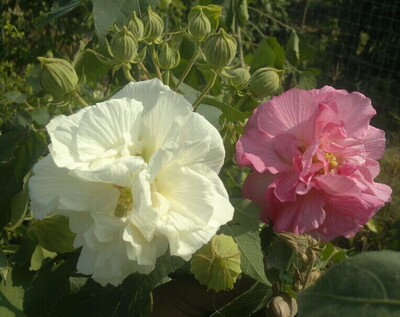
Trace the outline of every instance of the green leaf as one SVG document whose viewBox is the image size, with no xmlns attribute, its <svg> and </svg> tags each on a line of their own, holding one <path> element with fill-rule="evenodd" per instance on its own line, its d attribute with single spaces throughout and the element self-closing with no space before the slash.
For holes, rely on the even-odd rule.
<svg viewBox="0 0 400 317">
<path fill-rule="evenodd" d="M 7 276 L 9 272 L 10 267 L 8 265 L 8 259 L 6 255 L 1 251 L 0 252 L 0 277 L 5 281 L 7 280 Z M 2 282 L 0 278 L 0 283 Z"/>
<path fill-rule="evenodd" d="M 252 59 L 250 64 L 252 72 L 260 68 L 265 67 L 274 67 L 278 69 L 283 69 L 285 60 L 285 54 L 284 50 L 275 37 L 268 37 L 267 39 L 263 39 L 257 49 Z"/>
<path fill-rule="evenodd" d="M 29 231 L 26 231 L 22 238 L 20 245 L 16 253 L 10 259 L 13 264 L 14 262 L 16 266 L 21 267 L 25 267 L 30 265 L 31 258 L 37 244 L 37 240 L 34 234 Z"/>
<path fill-rule="evenodd" d="M 69 228 L 69 221 L 67 217 L 60 215 L 54 215 L 54 216 L 35 222 L 29 230 L 33 232 L 37 238 L 41 246 L 50 251 L 60 253 L 65 253 L 74 251 L 73 243 L 76 235 L 72 233 Z"/>
<path fill-rule="evenodd" d="M 21 224 L 24 219 L 27 210 L 29 198 L 28 186 L 24 186 L 23 190 L 14 195 L 14 196 L 11 200 L 11 215 L 10 222 L 12 229 L 13 229 L 17 227 Z"/>
<path fill-rule="evenodd" d="M 291 29 L 291 34 L 288 41 L 286 49 L 286 55 L 289 62 L 294 66 L 298 64 L 299 62 L 300 55 L 299 50 L 299 38 L 297 34 L 294 29 Z"/>
<path fill-rule="evenodd" d="M 24 301 L 24 312 L 29 316 L 35 317 L 48 316 L 59 316 L 55 308 L 63 297 L 69 292 L 70 286 L 69 277 L 74 272 L 79 255 L 80 253 L 76 252 L 62 257 L 57 257 L 51 260 L 45 260 L 40 270 L 36 273 L 35 277 L 32 281 L 32 286 L 26 290 Z"/>
<path fill-rule="evenodd" d="M 34 252 L 33 253 L 31 259 L 31 264 L 29 270 L 34 271 L 35 271 L 39 270 L 41 266 L 44 259 L 49 258 L 54 258 L 57 254 L 53 252 L 51 252 L 45 249 L 39 245 L 37 245 Z"/>
<path fill-rule="evenodd" d="M 21 104 L 25 102 L 27 98 L 27 95 L 18 91 L 13 91 L 11 92 L 5 93 L 5 95 L 7 102 L 12 103 L 14 103 Z"/>
<path fill-rule="evenodd" d="M 259 236 L 259 230 L 260 226 L 259 217 L 259 212 L 255 206 L 250 201 L 239 199 L 232 200 L 232 202 L 235 207 L 235 211 L 233 220 L 221 228 L 221 232 L 225 234 L 230 235 L 234 238 L 239 247 L 241 254 L 241 266 L 243 273 L 268 286 L 272 286 L 265 275 L 264 269 L 263 256 L 261 249 L 261 240 Z"/>
<path fill-rule="evenodd" d="M 264 284 L 260 283 L 255 283 L 251 288 L 237 297 L 232 301 L 221 308 L 220 308 L 214 313 L 209 317 L 230 316 L 249 316 L 263 308 L 272 297 L 272 289 Z"/>
<path fill-rule="evenodd" d="M 140 311 L 148 309 L 146 306 L 151 302 L 149 302 L 152 290 L 159 285 L 163 284 L 167 279 L 168 281 L 167 275 L 175 271 L 182 266 L 186 262 L 182 259 L 177 257 L 170 256 L 168 251 L 167 253 L 158 259 L 154 270 L 149 275 L 133 274 L 125 279 L 122 285 L 124 293 L 121 299 L 121 303 L 119 311 L 118 310 L 120 316 L 140 316 Z"/>
<path fill-rule="evenodd" d="M 32 113 L 32 119 L 37 123 L 42 126 L 45 126 L 49 121 L 49 115 L 46 109 L 42 108 L 36 108 Z"/>
<path fill-rule="evenodd" d="M 103 0 L 93 0 L 93 15 L 96 32 L 100 42 L 103 42 L 108 32 L 114 23 L 120 26 L 124 25 L 130 18 L 133 11 L 139 12 L 139 16 L 141 16 L 141 12 L 148 6 L 156 7 L 154 6 L 161 1 L 157 0 L 143 0 L 139 1 L 125 0 L 117 0 L 113 1 Z"/>
<path fill-rule="evenodd" d="M 299 317 L 332 317 L 336 316 L 357 317 L 361 316 L 366 317 L 373 317 L 378 316 L 393 317 L 400 316 L 400 276 L 399 272 L 400 264 L 400 253 L 392 251 L 377 251 L 360 254 L 336 265 L 327 272 L 317 281 L 315 285 L 300 293 L 298 297 L 299 311 Z"/>
<path fill-rule="evenodd" d="M 35 19 L 34 22 L 37 26 L 41 28 L 53 20 L 65 15 L 73 10 L 79 6 L 84 1 L 82 0 L 61 0 L 59 1 L 54 1 L 50 12 L 46 12 L 41 16 Z"/>
<path fill-rule="evenodd" d="M 23 317 L 25 316 L 22 310 L 23 305 L 24 289 L 20 286 L 15 286 L 11 280 L 11 274 L 8 274 L 7 281 L 0 283 L 0 316 L 5 317 Z"/>
<path fill-rule="evenodd" d="M 316 78 L 314 74 L 308 71 L 303 71 L 300 75 L 300 77 L 297 86 L 298 88 L 303 89 L 309 90 L 310 89 L 316 88 L 317 82 Z"/>
</svg>

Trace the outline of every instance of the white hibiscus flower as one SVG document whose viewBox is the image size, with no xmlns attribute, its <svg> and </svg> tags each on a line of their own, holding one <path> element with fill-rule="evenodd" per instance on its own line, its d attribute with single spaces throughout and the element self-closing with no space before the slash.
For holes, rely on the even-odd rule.
<svg viewBox="0 0 400 317">
<path fill-rule="evenodd" d="M 129 84 L 108 101 L 85 108 L 72 116 L 58 116 L 48 124 L 47 129 L 51 139 L 50 154 L 36 165 L 29 185 L 33 215 L 39 219 L 52 214 L 62 214 L 70 217 L 70 229 L 77 234 L 74 247 L 83 247 L 77 266 L 79 272 L 92 275 L 95 280 L 104 285 L 108 283 L 118 285 L 125 277 L 134 272 L 147 273 L 153 271 L 156 260 L 169 249 L 171 254 L 189 260 L 192 254 L 212 237 L 221 225 L 232 219 L 233 211 L 226 190 L 217 175 L 223 163 L 225 152 L 220 134 L 209 122 L 197 113 L 193 113 L 191 105 L 182 97 L 173 92 L 158 80 Z"/>
</svg>

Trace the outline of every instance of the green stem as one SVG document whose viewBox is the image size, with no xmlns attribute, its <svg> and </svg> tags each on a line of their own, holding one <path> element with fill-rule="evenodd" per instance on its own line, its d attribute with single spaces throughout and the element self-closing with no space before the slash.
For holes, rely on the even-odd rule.
<svg viewBox="0 0 400 317">
<path fill-rule="evenodd" d="M 142 69 L 145 74 L 145 76 L 148 78 L 146 79 L 151 79 L 152 77 L 147 69 L 143 63 L 144 62 L 140 62 L 139 65 L 141 69 Z"/>
<path fill-rule="evenodd" d="M 238 26 L 237 29 L 238 46 L 239 52 L 239 58 L 242 69 L 243 68 L 245 67 L 244 55 L 243 50 L 242 40 L 241 31 L 241 27 Z"/>
<path fill-rule="evenodd" d="M 155 48 L 155 44 L 151 44 L 153 45 L 150 45 L 152 61 L 158 78 L 161 80 L 162 80 L 162 75 L 159 67 L 156 62 L 155 58 L 156 54 Z"/>
<path fill-rule="evenodd" d="M 235 107 L 236 109 L 240 109 L 240 108 L 244 102 L 248 100 L 250 96 L 248 95 L 246 95 L 242 97 L 240 98 L 242 99 L 238 99 L 240 100 L 236 103 Z"/>
<path fill-rule="evenodd" d="M 214 84 L 218 75 L 220 72 L 220 70 L 216 71 L 212 71 L 212 77 L 209 81 L 206 86 L 200 94 L 196 100 L 193 104 L 194 111 L 196 111 L 201 101 L 208 92 L 210 91 Z"/>
<path fill-rule="evenodd" d="M 75 91 L 73 94 L 74 99 L 83 107 L 84 107 L 88 106 L 87 102 L 83 99 L 82 98 L 79 94 Z"/>
<path fill-rule="evenodd" d="M 265 17 L 271 20 L 279 25 L 280 25 L 285 28 L 289 29 L 293 29 L 294 28 L 284 23 L 270 15 L 258 9 L 248 6 L 248 9 L 257 13 L 260 15 Z"/>
<path fill-rule="evenodd" d="M 198 44 L 196 44 L 195 51 L 191 59 L 185 69 L 182 75 L 174 89 L 174 91 L 177 91 L 180 85 L 184 80 L 190 71 L 197 59 L 199 55 L 199 49 Z"/>
<path fill-rule="evenodd" d="M 128 68 L 124 66 L 122 68 L 125 76 L 127 80 L 131 82 L 135 82 L 135 81 L 130 72 Z"/>
<path fill-rule="evenodd" d="M 164 77 L 164 84 L 168 86 L 169 86 L 170 80 L 170 70 L 165 70 Z"/>
</svg>

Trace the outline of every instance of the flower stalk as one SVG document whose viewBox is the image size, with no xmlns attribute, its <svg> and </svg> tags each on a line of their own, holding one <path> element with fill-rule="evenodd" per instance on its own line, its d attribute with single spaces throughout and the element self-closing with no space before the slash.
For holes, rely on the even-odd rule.
<svg viewBox="0 0 400 317">
<path fill-rule="evenodd" d="M 194 54 L 193 54 L 191 59 L 185 69 L 182 75 L 174 89 L 174 91 L 177 91 L 182 82 L 183 82 L 189 73 L 197 59 L 199 55 L 199 47 L 200 46 L 196 45 Z"/>
<path fill-rule="evenodd" d="M 220 72 L 220 70 L 216 71 L 212 71 L 212 76 L 210 80 L 208 82 L 206 86 L 200 94 L 196 100 L 193 104 L 193 108 L 195 112 L 196 111 L 201 101 L 204 97 L 211 89 L 214 86 L 216 79 L 218 76 Z"/>
</svg>

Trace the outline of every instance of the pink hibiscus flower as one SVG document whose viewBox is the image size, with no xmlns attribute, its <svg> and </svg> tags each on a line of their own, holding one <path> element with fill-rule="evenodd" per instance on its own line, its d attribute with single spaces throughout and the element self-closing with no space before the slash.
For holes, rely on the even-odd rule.
<svg viewBox="0 0 400 317">
<path fill-rule="evenodd" d="M 322 241 L 328 241 L 339 236 L 351 237 L 355 235 L 390 198 L 391 190 L 387 185 L 373 182 L 380 170 L 378 160 L 383 156 L 385 145 L 384 132 L 369 125 L 371 119 L 376 113 L 367 97 L 357 92 L 350 93 L 327 86 L 325 88 L 308 91 L 293 89 L 273 99 L 257 108 L 249 120 L 244 133 L 236 145 L 238 166 L 252 169 L 243 187 L 243 196 L 253 201 L 262 208 L 261 219 L 267 223 L 272 221 L 274 230 L 280 232 L 305 233 L 310 234 Z"/>
</svg>

